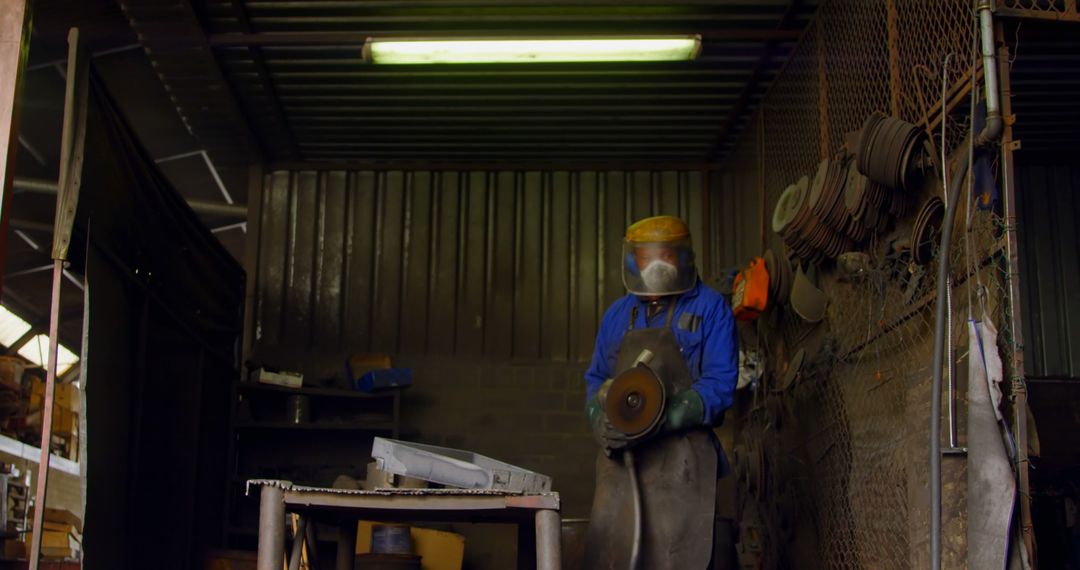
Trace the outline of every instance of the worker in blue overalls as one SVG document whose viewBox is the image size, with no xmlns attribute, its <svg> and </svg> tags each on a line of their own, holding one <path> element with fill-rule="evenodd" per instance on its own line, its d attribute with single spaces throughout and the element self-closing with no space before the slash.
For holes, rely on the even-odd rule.
<svg viewBox="0 0 1080 570">
<path fill-rule="evenodd" d="M 679 217 L 661 216 L 637 221 L 626 230 L 622 260 L 624 284 L 629 292 L 607 310 L 598 333 L 594 356 L 585 377 L 587 384 L 587 414 L 600 450 L 597 461 L 596 490 L 587 538 L 586 568 L 696 569 L 729 567 L 734 552 L 714 552 L 716 482 L 727 464 L 711 427 L 721 424 L 725 410 L 732 405 L 738 372 L 738 344 L 733 315 L 724 297 L 701 282 L 696 271 L 689 229 Z M 607 389 L 618 375 L 640 364 L 639 355 L 646 355 L 667 389 L 662 411 L 656 413 L 656 425 L 647 441 L 633 440 L 612 426 L 606 407 Z M 626 462 L 624 449 L 632 451 L 633 460 Z"/>
</svg>

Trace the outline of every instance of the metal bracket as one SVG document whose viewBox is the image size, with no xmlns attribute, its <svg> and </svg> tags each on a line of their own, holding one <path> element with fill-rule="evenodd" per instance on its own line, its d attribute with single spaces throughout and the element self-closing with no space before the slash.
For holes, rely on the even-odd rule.
<svg viewBox="0 0 1080 570">
<path fill-rule="evenodd" d="M 69 51 L 60 162 L 60 171 L 52 254 L 53 260 L 66 260 L 75 218 L 82 178 L 89 93 L 89 61 L 81 45 L 78 28 L 72 28 L 69 33 Z"/>
</svg>

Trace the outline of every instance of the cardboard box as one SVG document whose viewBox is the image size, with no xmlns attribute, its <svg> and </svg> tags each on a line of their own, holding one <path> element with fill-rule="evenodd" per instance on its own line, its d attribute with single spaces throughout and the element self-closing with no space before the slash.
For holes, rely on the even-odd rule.
<svg viewBox="0 0 1080 570">
<path fill-rule="evenodd" d="M 71 437 L 78 433 L 78 416 L 69 409 L 63 408 L 59 408 L 54 410 L 52 425 L 53 423 L 52 434 L 64 437 Z"/>
<path fill-rule="evenodd" d="M 231 550 L 216 550 L 210 552 L 205 556 L 204 567 L 205 570 L 256 570 L 257 560 L 257 556 L 255 552 Z"/>
<path fill-rule="evenodd" d="M 52 420 L 52 435 L 57 437 L 68 438 L 75 436 L 78 432 L 78 415 L 71 411 L 63 408 L 54 408 Z M 31 427 L 39 431 L 42 424 L 42 412 L 39 410 L 32 413 L 26 417 L 26 425 Z"/>
<path fill-rule="evenodd" d="M 0 356 L 0 386 L 17 391 L 22 389 L 22 379 L 26 366 L 25 361 L 18 357 L 10 356 Z"/>
<path fill-rule="evenodd" d="M 75 403 L 79 398 L 78 388 L 73 383 L 56 383 L 54 390 L 54 406 L 71 410 L 75 410 Z M 37 410 L 41 409 L 43 403 L 45 391 L 45 382 L 39 379 L 35 378 L 31 382 L 30 405 L 30 410 Z"/>
<path fill-rule="evenodd" d="M 76 559 L 80 557 L 81 546 L 76 539 L 70 535 L 62 533 L 43 531 L 42 538 L 42 547 L 41 552 L 43 557 L 51 558 Z"/>
<path fill-rule="evenodd" d="M 8 539 L 4 541 L 3 559 L 8 560 L 24 559 L 28 558 L 28 547 L 24 541 Z"/>
<path fill-rule="evenodd" d="M 284 372 L 276 372 L 270 371 L 260 368 L 252 373 L 253 379 L 259 383 L 268 384 L 292 388 L 300 388 L 303 383 L 303 377 L 302 373 L 282 371 Z"/>
<path fill-rule="evenodd" d="M 54 524 L 67 525 L 75 529 L 76 533 L 82 535 L 82 521 L 75 515 L 67 510 L 63 509 L 45 508 L 44 519 L 45 522 Z M 29 512 L 31 519 L 35 511 L 32 507 Z"/>
<path fill-rule="evenodd" d="M 346 360 L 346 375 L 349 385 L 355 387 L 363 376 L 371 371 L 380 370 L 391 368 L 392 365 L 390 356 L 386 354 L 361 354 L 352 356 Z"/>
<path fill-rule="evenodd" d="M 417 527 L 411 527 L 410 532 L 413 545 L 414 553 L 421 556 L 421 570 L 458 570 L 462 568 L 464 552 L 464 536 L 455 533 Z M 358 525 L 357 544 L 356 554 L 365 554 L 371 552 L 372 534 L 372 528 L 374 524 L 385 524 L 361 520 Z"/>
</svg>

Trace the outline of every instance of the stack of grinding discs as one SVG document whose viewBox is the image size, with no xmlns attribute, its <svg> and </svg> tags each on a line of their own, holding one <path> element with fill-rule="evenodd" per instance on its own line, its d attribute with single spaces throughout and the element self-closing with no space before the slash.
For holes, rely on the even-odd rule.
<svg viewBox="0 0 1080 570">
<path fill-rule="evenodd" d="M 783 254 L 777 255 L 770 249 L 765 252 L 763 256 L 769 277 L 769 305 L 784 304 L 789 300 L 793 276 L 791 266 L 787 256 Z"/>
<path fill-rule="evenodd" d="M 834 258 L 841 253 L 854 248 L 854 242 L 845 231 L 850 216 L 844 204 L 844 189 L 847 179 L 847 160 L 843 155 L 839 155 L 830 160 L 826 159 L 820 163 L 810 198 L 810 206 L 815 219 L 819 221 L 817 248 L 830 258 Z M 816 183 L 819 177 L 822 181 L 820 186 Z"/>
<path fill-rule="evenodd" d="M 923 149 L 926 138 L 925 133 L 913 124 L 878 113 L 869 116 L 862 127 L 856 152 L 860 171 L 874 181 L 884 185 L 888 188 L 901 191 L 912 186 L 918 181 L 917 158 Z"/>
<path fill-rule="evenodd" d="M 799 258 L 815 262 L 834 257 L 853 248 L 856 242 L 847 231 L 851 216 L 846 207 L 844 190 L 847 180 L 847 163 L 842 156 L 832 160 L 824 159 L 819 165 L 808 194 L 805 189 L 809 180 L 805 176 L 796 184 L 789 186 L 778 201 L 773 218 L 773 228 Z"/>
<path fill-rule="evenodd" d="M 772 222 L 772 230 L 781 236 L 786 244 L 799 256 L 809 255 L 811 251 L 802 238 L 804 231 L 810 220 L 809 210 L 806 206 L 809 195 L 809 180 L 808 176 L 804 176 L 796 183 L 788 186 L 780 197 L 774 210 Z"/>
<path fill-rule="evenodd" d="M 924 265 L 932 260 L 937 239 L 945 213 L 945 205 L 941 198 L 934 196 L 927 200 L 918 213 L 912 231 L 911 245 L 913 261 L 920 265 Z"/>
</svg>

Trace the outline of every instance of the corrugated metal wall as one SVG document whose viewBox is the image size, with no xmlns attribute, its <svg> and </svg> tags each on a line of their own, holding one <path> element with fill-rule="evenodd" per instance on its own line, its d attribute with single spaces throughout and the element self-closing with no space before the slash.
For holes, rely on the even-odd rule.
<svg viewBox="0 0 1080 570">
<path fill-rule="evenodd" d="M 262 363 L 311 369 L 312 357 L 372 351 L 397 354 L 452 355 L 521 360 L 582 361 L 589 359 L 600 317 L 610 301 L 623 294 L 619 262 L 622 234 L 629 221 L 657 213 L 676 214 L 688 219 L 695 236 L 702 236 L 702 172 L 521 172 L 281 171 L 267 174 L 261 198 L 254 288 L 253 360 Z"/>
<path fill-rule="evenodd" d="M 1020 259 L 1025 358 L 1025 373 L 1031 376 L 1080 379 L 1080 305 L 1075 298 L 1080 286 L 1080 224 L 1080 169 L 1074 158 L 1052 161 L 1043 156 L 1022 154 L 1017 157 L 1018 232 L 1021 244 Z"/>
</svg>

